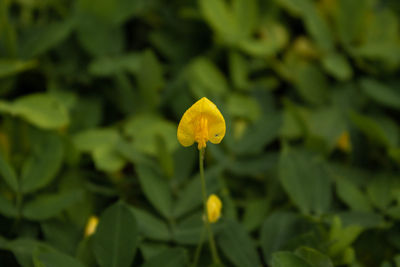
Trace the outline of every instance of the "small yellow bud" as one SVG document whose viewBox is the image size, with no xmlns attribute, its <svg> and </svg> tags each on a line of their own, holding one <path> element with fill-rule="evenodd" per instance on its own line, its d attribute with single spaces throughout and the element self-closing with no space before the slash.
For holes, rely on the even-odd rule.
<svg viewBox="0 0 400 267">
<path fill-rule="evenodd" d="M 217 144 L 221 142 L 225 134 L 226 128 L 225 121 L 222 115 L 214 103 L 204 97 L 203 97 L 191 106 L 183 115 L 178 126 L 177 137 L 180 144 L 186 147 L 191 145 L 197 141 L 199 150 L 206 147 L 207 141 Z"/>
<path fill-rule="evenodd" d="M 85 237 L 89 236 L 95 233 L 99 220 L 98 217 L 95 216 L 91 216 L 88 221 L 85 230 Z"/>
<path fill-rule="evenodd" d="M 222 204 L 221 200 L 215 194 L 211 194 L 213 195 L 210 195 L 207 201 L 207 207 L 208 219 L 210 223 L 214 223 L 217 222 L 220 217 L 221 214 Z"/>
<path fill-rule="evenodd" d="M 351 151 L 351 147 L 350 136 L 348 132 L 346 131 L 344 131 L 339 138 L 337 142 L 337 147 L 344 152 L 349 152 Z"/>
</svg>

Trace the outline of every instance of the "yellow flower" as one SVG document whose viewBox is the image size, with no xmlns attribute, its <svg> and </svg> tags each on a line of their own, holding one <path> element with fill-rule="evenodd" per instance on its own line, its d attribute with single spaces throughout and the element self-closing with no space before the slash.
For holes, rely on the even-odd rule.
<svg viewBox="0 0 400 267">
<path fill-rule="evenodd" d="M 178 141 L 185 147 L 190 146 L 196 141 L 198 144 L 198 149 L 206 148 L 206 142 L 209 141 L 212 143 L 217 144 L 221 142 L 225 134 L 226 128 L 225 121 L 222 115 L 214 103 L 204 97 L 195 103 L 186 111 L 182 117 L 178 127 L 177 134 Z"/>
<path fill-rule="evenodd" d="M 221 214 L 222 204 L 221 200 L 215 194 L 211 194 L 213 195 L 210 195 L 207 201 L 207 207 L 208 219 L 210 223 L 215 223 L 219 219 Z"/>
<path fill-rule="evenodd" d="M 95 232 L 99 221 L 98 217 L 94 216 L 91 216 L 89 219 L 85 229 L 85 235 L 86 237 L 91 235 Z"/>
</svg>

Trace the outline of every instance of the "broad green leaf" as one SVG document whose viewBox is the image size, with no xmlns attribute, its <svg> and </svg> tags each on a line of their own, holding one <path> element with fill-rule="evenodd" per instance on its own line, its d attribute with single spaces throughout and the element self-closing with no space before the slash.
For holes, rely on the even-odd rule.
<svg viewBox="0 0 400 267">
<path fill-rule="evenodd" d="M 277 138 L 281 128 L 282 121 L 282 117 L 280 113 L 273 112 L 266 113 L 250 127 L 245 131 L 240 140 L 239 140 L 233 145 L 232 149 L 235 153 L 240 154 L 255 154 L 261 152 L 265 146 L 269 144 Z"/>
<path fill-rule="evenodd" d="M 10 113 L 13 115 L 21 116 L 23 118 L 34 125 L 46 129 L 54 129 L 64 127 L 69 124 L 69 116 L 67 111 L 64 105 L 59 100 L 48 94 L 44 93 L 36 93 L 34 94 L 24 95 L 16 100 L 10 105 L 10 109 L 6 110 L 1 107 L 4 102 L 0 101 L 0 111 Z"/>
<path fill-rule="evenodd" d="M 126 162 L 124 158 L 116 152 L 114 148 L 105 146 L 106 147 L 99 147 L 95 149 L 92 153 L 96 168 L 103 171 L 110 172 L 116 172 L 122 169 Z"/>
<path fill-rule="evenodd" d="M 174 228 L 173 237 L 175 242 L 179 244 L 186 244 L 184 245 L 192 244 L 194 245 L 199 243 L 202 232 L 205 231 L 203 222 L 202 221 L 202 212 L 198 213 L 196 213 L 186 218 L 175 227 Z"/>
<path fill-rule="evenodd" d="M 356 128 L 357 127 L 368 137 L 373 141 L 377 143 L 386 147 L 390 147 L 390 141 L 388 137 L 386 132 L 384 130 L 374 118 L 354 112 L 350 113 L 350 120 L 355 124 Z"/>
<path fill-rule="evenodd" d="M 259 117 L 261 113 L 261 109 L 258 102 L 254 98 L 240 94 L 238 94 L 232 93 L 227 100 L 226 107 L 227 110 L 231 115 L 233 117 L 251 120 L 252 121 L 256 121 Z"/>
<path fill-rule="evenodd" d="M 221 249 L 225 256 L 236 266 L 244 267 L 249 266 L 253 267 L 256 266 L 262 266 L 258 256 L 257 251 L 252 239 L 250 237 L 238 222 L 227 220 L 218 235 L 217 241 L 218 245 Z"/>
<path fill-rule="evenodd" d="M 326 71 L 338 80 L 343 81 L 349 80 L 353 75 L 353 71 L 351 66 L 347 59 L 344 55 L 337 53 L 330 53 L 322 58 L 322 64 Z"/>
<path fill-rule="evenodd" d="M 398 190 L 400 190 L 400 185 L 397 181 L 397 177 L 391 175 L 385 174 L 375 175 L 372 181 L 370 181 L 367 187 L 367 194 L 369 198 L 374 205 L 380 209 L 384 210 L 390 205 L 392 201 L 394 201 L 397 194 Z"/>
<path fill-rule="evenodd" d="M 242 223 L 245 228 L 249 232 L 253 231 L 259 228 L 263 222 L 264 218 L 265 218 L 267 213 L 270 208 L 270 204 L 266 198 L 258 198 L 256 199 L 251 199 L 247 200 L 247 202 L 245 206 Z"/>
<path fill-rule="evenodd" d="M 214 63 L 207 58 L 202 57 L 197 59 L 196 59 L 190 64 L 189 68 L 188 77 L 188 81 L 191 86 L 193 92 L 196 97 L 200 98 L 204 96 L 212 96 L 216 98 L 220 97 L 222 95 L 228 91 L 228 85 L 224 75 L 217 67 Z M 214 2 L 219 2 L 218 0 Z"/>
<path fill-rule="evenodd" d="M 25 238 L 20 238 L 7 242 L 5 248 L 13 253 L 17 261 L 21 266 L 26 267 L 34 267 L 33 256 L 35 252 L 42 251 L 55 252 L 54 248 L 43 242 L 38 241 L 33 239 Z"/>
<path fill-rule="evenodd" d="M 3 154 L 3 153 L 0 152 L 0 175 L 8 185 L 14 192 L 18 192 L 19 190 L 19 184 L 17 176 L 15 171 L 11 165 L 7 162 Z"/>
<path fill-rule="evenodd" d="M 360 81 L 361 88 L 362 88 L 364 93 L 372 99 L 377 102 L 388 107 L 394 108 L 396 109 L 400 109 L 400 93 L 399 93 L 395 90 L 373 79 L 369 78 L 365 78 Z"/>
<path fill-rule="evenodd" d="M 362 0 L 356 0 L 350 1 L 344 0 L 335 1 L 337 6 L 335 10 L 334 16 L 334 20 L 336 28 L 338 32 L 338 36 L 341 42 L 346 46 L 352 45 L 352 42 L 356 41 L 363 32 L 363 30 L 366 26 L 366 18 L 368 3 L 368 1 Z"/>
<path fill-rule="evenodd" d="M 385 223 L 384 218 L 381 214 L 371 212 L 369 213 L 354 211 L 344 211 L 346 212 L 341 212 L 337 214 L 339 216 L 342 223 L 344 227 L 351 225 L 358 225 L 365 228 L 378 228 L 383 227 Z"/>
<path fill-rule="evenodd" d="M 225 0 L 199 0 L 200 10 L 205 19 L 210 25 L 217 34 L 220 35 L 223 41 L 228 44 L 234 44 L 238 39 L 240 34 L 239 27 L 237 24 L 237 19 L 231 8 Z"/>
<path fill-rule="evenodd" d="M 136 253 L 136 249 L 138 244 L 138 231 L 137 222 L 133 214 L 128 206 L 122 202 L 118 202 L 107 208 L 102 214 L 95 234 L 92 241 L 92 248 L 98 263 L 101 267 L 130 267 Z"/>
<path fill-rule="evenodd" d="M 140 233 L 147 238 L 154 240 L 166 241 L 170 240 L 171 236 L 170 230 L 165 222 L 146 211 L 138 208 L 132 208 L 132 211 L 137 221 L 139 230 Z"/>
<path fill-rule="evenodd" d="M 297 249 L 296 248 L 295 254 L 307 262 L 313 267 L 332 267 L 334 266 L 331 260 L 328 256 L 323 254 L 317 250 L 307 247 L 301 247 Z"/>
<path fill-rule="evenodd" d="M 108 128 L 93 128 L 85 131 L 79 133 L 73 137 L 73 141 L 76 147 L 80 150 L 86 152 L 92 152 L 100 147 L 112 147 L 118 142 L 119 138 L 119 134 L 116 129 Z"/>
<path fill-rule="evenodd" d="M 70 266 L 79 267 L 84 267 L 84 266 L 81 262 L 70 256 L 59 252 L 52 251 L 50 252 L 39 252 L 38 255 L 34 255 L 35 266 L 40 267 L 55 267 L 53 266 L 62 267 L 72 267 Z"/>
<path fill-rule="evenodd" d="M 261 228 L 260 235 L 260 239 L 263 255 L 266 261 L 269 262 L 271 261 L 271 257 L 273 253 L 284 248 L 287 243 L 299 233 L 298 228 L 300 221 L 299 216 L 293 213 L 279 212 L 270 215 L 265 221 Z"/>
<path fill-rule="evenodd" d="M 79 15 L 77 22 L 77 38 L 82 48 L 83 48 L 89 53 L 93 56 L 101 58 L 108 56 L 114 56 L 122 53 L 125 40 L 125 36 L 122 28 L 108 23 L 100 18 L 90 15 L 84 13 Z"/>
<path fill-rule="evenodd" d="M 145 267 L 157 267 L 161 266 L 170 267 L 183 267 L 188 265 L 188 256 L 186 250 L 182 248 L 166 248 L 161 252 L 147 260 L 142 266 Z"/>
<path fill-rule="evenodd" d="M 68 38 L 73 29 L 75 21 L 72 19 L 67 19 L 67 20 L 44 25 L 40 27 L 34 28 L 30 31 L 21 43 L 20 54 L 25 58 L 32 58 L 42 54 L 55 47 Z"/>
<path fill-rule="evenodd" d="M 172 198 L 168 183 L 166 179 L 161 174 L 154 166 L 148 165 L 143 164 L 143 165 L 136 166 L 138 175 L 139 182 L 144 193 L 146 197 L 154 207 L 156 209 L 159 211 L 161 215 L 168 219 L 172 217 Z"/>
<path fill-rule="evenodd" d="M 295 87 L 302 98 L 309 103 L 317 105 L 324 103 L 327 99 L 327 94 L 328 86 L 327 79 L 323 72 L 315 65 L 307 62 L 302 62 L 297 65 L 295 72 Z"/>
<path fill-rule="evenodd" d="M 362 226 L 356 225 L 349 225 L 345 227 L 342 226 L 342 223 L 339 217 L 335 216 L 333 220 L 329 234 L 329 240 L 331 241 L 331 245 L 329 248 L 329 256 L 335 256 L 349 248 L 349 247 L 357 238 L 361 234 L 363 230 Z"/>
<path fill-rule="evenodd" d="M 236 175 L 244 176 L 251 175 L 257 176 L 266 173 L 270 171 L 274 171 L 277 165 L 279 156 L 277 153 L 266 153 L 262 154 L 258 154 L 257 156 L 250 157 L 248 156 L 240 157 L 233 159 L 227 163 L 226 168 L 231 172 Z"/>
<path fill-rule="evenodd" d="M 34 68 L 37 66 L 37 61 L 33 60 L 27 61 L 16 60 L 6 59 L 0 59 L 0 78 L 2 78 L 20 73 L 21 72 Z"/>
<path fill-rule="evenodd" d="M 246 38 L 250 37 L 258 23 L 258 5 L 256 0 L 234 0 L 232 3 L 232 7 L 233 13 L 237 22 L 238 27 L 238 31 L 241 37 L 242 38 Z"/>
<path fill-rule="evenodd" d="M 176 125 L 173 123 L 161 117 L 148 114 L 143 114 L 132 117 L 128 120 L 124 126 L 124 133 L 128 136 L 132 138 L 132 145 L 135 149 L 139 151 L 150 155 L 157 156 L 157 139 L 162 138 L 165 142 L 167 150 L 171 153 L 178 147 L 178 142 L 176 136 Z"/>
<path fill-rule="evenodd" d="M 83 196 L 83 192 L 80 190 L 75 190 L 73 191 L 68 191 L 56 194 L 45 194 L 39 195 L 33 200 L 27 203 L 23 206 L 22 213 L 25 218 L 36 221 L 46 220 L 53 217 L 59 215 L 62 211 L 76 202 Z"/>
<path fill-rule="evenodd" d="M 16 207 L 10 200 L 6 198 L 2 195 L 0 195 L 0 214 L 6 217 L 13 218 L 14 218 L 18 215 L 18 211 Z"/>
<path fill-rule="evenodd" d="M 54 179 L 59 171 L 63 161 L 64 149 L 62 141 L 58 135 L 45 135 L 45 132 L 40 134 L 44 136 L 38 140 L 34 140 L 39 144 L 35 144 L 37 149 L 33 151 L 32 155 L 28 158 L 23 167 L 23 170 L 21 176 L 21 191 L 24 193 L 30 193 L 46 186 Z"/>
<path fill-rule="evenodd" d="M 163 88 L 165 83 L 163 75 L 163 68 L 160 62 L 152 50 L 147 50 L 142 53 L 141 57 L 140 66 L 136 75 L 137 80 L 140 91 L 140 93 L 144 106 L 142 107 L 146 110 L 150 110 L 155 107 L 159 104 L 159 96 L 158 91 Z"/>
<path fill-rule="evenodd" d="M 331 178 L 322 159 L 318 158 L 312 154 L 301 151 L 297 151 L 286 147 L 282 150 L 279 166 L 279 178 L 285 190 L 295 205 L 299 208 L 302 213 L 306 214 L 315 213 L 319 215 L 329 211 L 331 202 Z"/>
<path fill-rule="evenodd" d="M 43 239 L 49 244 L 63 252 L 73 255 L 75 252 L 78 244 L 82 237 L 82 233 L 80 229 L 74 224 L 69 221 L 68 222 L 60 220 L 55 219 L 53 220 L 49 220 L 45 221 L 40 224 L 43 235 Z"/>
<path fill-rule="evenodd" d="M 356 185 L 349 181 L 344 178 L 338 178 L 340 179 L 336 179 L 336 185 L 337 193 L 340 199 L 346 203 L 351 209 L 355 211 L 368 212 L 372 211 L 372 208 L 366 196 Z"/>
<path fill-rule="evenodd" d="M 99 76 L 109 76 L 117 74 L 119 72 L 126 71 L 132 73 L 136 73 L 139 71 L 141 64 L 141 55 L 137 53 L 131 53 L 121 56 L 107 57 L 96 59 L 90 63 L 89 68 L 89 72 L 94 75 Z"/>
<path fill-rule="evenodd" d="M 236 52 L 231 52 L 229 55 L 229 66 L 230 76 L 232 81 L 235 88 L 243 90 L 247 89 L 249 82 L 248 78 L 249 72 L 249 65 L 246 59 L 240 53 Z"/>
<path fill-rule="evenodd" d="M 300 257 L 293 253 L 289 252 L 277 252 L 273 254 L 272 259 L 272 267 L 312 267 L 314 266 L 307 263 L 307 262 Z"/>
</svg>

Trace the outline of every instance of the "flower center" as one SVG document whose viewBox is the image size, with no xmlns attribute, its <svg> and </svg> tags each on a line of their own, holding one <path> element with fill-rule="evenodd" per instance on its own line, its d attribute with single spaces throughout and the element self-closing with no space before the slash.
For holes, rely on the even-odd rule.
<svg viewBox="0 0 400 267">
<path fill-rule="evenodd" d="M 209 138 L 208 129 L 208 119 L 203 116 L 201 114 L 196 128 L 195 135 L 195 140 L 198 144 L 198 149 L 202 149 L 202 148 L 206 147 L 206 142 L 207 142 Z"/>
</svg>

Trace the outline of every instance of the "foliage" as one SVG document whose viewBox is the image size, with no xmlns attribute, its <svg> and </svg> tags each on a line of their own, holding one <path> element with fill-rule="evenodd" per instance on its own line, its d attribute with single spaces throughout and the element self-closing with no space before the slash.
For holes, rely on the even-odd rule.
<svg viewBox="0 0 400 267">
<path fill-rule="evenodd" d="M 44 1 L 0 0 L 0 266 L 187 266 L 192 262 L 202 231 L 201 191 L 198 169 L 196 147 L 180 147 L 176 137 L 177 125 L 184 111 L 204 95 L 217 104 L 227 123 L 226 135 L 219 146 L 208 143 L 206 153 L 206 180 L 209 193 L 216 193 L 224 203 L 221 218 L 213 227 L 223 263 L 227 266 L 317 267 L 328 266 L 400 266 L 400 185 L 399 178 L 400 148 L 398 117 L 400 106 L 400 33 L 399 29 L 400 7 L 398 0 L 172 0 L 75 0 Z M 100 217 L 94 235 L 84 235 L 86 224 L 92 216 Z M 204 245 L 199 266 L 211 264 L 211 252 Z"/>
</svg>

